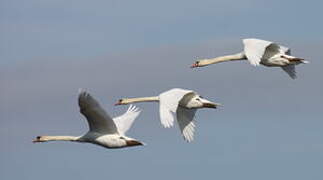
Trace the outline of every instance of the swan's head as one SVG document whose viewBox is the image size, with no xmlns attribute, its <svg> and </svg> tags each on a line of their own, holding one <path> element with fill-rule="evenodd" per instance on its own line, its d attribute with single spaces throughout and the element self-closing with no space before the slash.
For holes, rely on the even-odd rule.
<svg viewBox="0 0 323 180">
<path fill-rule="evenodd" d="M 48 136 L 37 136 L 32 142 L 34 143 L 45 142 L 46 142 L 50 140 L 46 137 Z"/>
<path fill-rule="evenodd" d="M 202 59 L 195 61 L 191 66 L 191 68 L 203 67 L 204 66 L 209 65 L 209 63 L 207 63 L 206 59 Z"/>
<path fill-rule="evenodd" d="M 194 92 L 189 92 L 191 93 L 188 93 L 180 100 L 179 105 L 190 109 L 199 108 L 212 108 L 216 109 L 220 104 L 215 103 L 208 100 L 199 95 Z"/>
<path fill-rule="evenodd" d="M 131 101 L 125 98 L 121 99 L 120 98 L 117 102 L 117 103 L 114 104 L 116 105 L 126 105 L 132 103 Z"/>
</svg>

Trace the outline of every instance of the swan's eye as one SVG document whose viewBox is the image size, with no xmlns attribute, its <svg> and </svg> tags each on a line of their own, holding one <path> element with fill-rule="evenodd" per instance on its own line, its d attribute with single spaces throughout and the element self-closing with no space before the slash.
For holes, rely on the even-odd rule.
<svg viewBox="0 0 323 180">
<path fill-rule="evenodd" d="M 199 61 L 196 61 L 195 64 L 198 65 L 199 63 Z"/>
<path fill-rule="evenodd" d="M 197 101 L 201 101 L 200 98 L 196 98 Z"/>
<path fill-rule="evenodd" d="M 284 56 L 282 55 L 279 57 L 284 58 Z"/>
</svg>

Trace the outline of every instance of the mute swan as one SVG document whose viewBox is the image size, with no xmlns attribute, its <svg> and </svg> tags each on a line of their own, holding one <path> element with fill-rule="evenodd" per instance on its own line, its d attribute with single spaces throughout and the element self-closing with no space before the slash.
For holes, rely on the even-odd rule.
<svg viewBox="0 0 323 180">
<path fill-rule="evenodd" d="M 159 102 L 160 118 L 161 122 L 164 127 L 168 128 L 173 126 L 174 118 L 175 120 L 174 114 L 176 114 L 177 121 L 182 134 L 185 140 L 189 142 L 193 141 L 194 131 L 195 126 L 194 121 L 194 117 L 197 109 L 202 108 L 217 108 L 218 104 L 212 102 L 203 98 L 195 92 L 191 90 L 179 89 L 180 88 L 175 88 L 162 93 L 158 96 L 154 97 L 132 98 L 128 98 L 120 99 L 115 105 L 123 105 L 132 103 L 145 102 Z"/>
<path fill-rule="evenodd" d="M 79 96 L 78 100 L 80 111 L 86 118 L 88 122 L 89 126 L 89 130 L 85 135 L 77 137 L 71 136 L 38 136 L 33 142 L 62 141 L 70 141 L 75 142 L 90 143 L 102 146 L 108 148 L 121 148 L 125 147 L 143 145 L 143 143 L 131 138 L 124 135 L 129 129 L 134 121 L 140 113 L 139 109 L 132 105 L 128 109 L 124 114 L 113 119 L 112 119 L 100 105 L 89 93 L 83 90 L 79 90 Z"/>
<path fill-rule="evenodd" d="M 260 64 L 270 67 L 281 67 L 291 78 L 295 79 L 296 77 L 295 65 L 309 63 L 301 58 L 295 57 L 290 55 L 290 49 L 286 47 L 277 44 L 273 42 L 257 39 L 243 39 L 244 51 L 240 53 L 232 55 L 224 56 L 219 57 L 210 59 L 204 59 L 196 61 L 191 67 L 193 68 L 197 67 L 201 67 L 209 65 L 227 61 L 244 60 L 248 60 L 251 65 L 257 66 Z"/>
</svg>

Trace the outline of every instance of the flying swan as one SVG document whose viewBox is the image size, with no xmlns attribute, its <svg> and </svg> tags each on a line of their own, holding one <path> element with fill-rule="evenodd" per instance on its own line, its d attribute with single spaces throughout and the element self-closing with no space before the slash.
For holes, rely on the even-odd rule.
<svg viewBox="0 0 323 180">
<path fill-rule="evenodd" d="M 153 97 L 133 98 L 128 98 L 120 99 L 115 105 L 123 105 L 132 103 L 145 102 L 159 102 L 160 119 L 163 126 L 167 128 L 172 127 L 174 124 L 175 117 L 176 118 L 180 129 L 183 136 L 186 141 L 189 142 L 193 141 L 194 131 L 195 126 L 194 121 L 194 117 L 197 109 L 202 108 L 217 108 L 218 104 L 212 102 L 203 98 L 195 92 L 191 90 L 187 90 L 178 88 L 175 88 L 162 93 L 158 96 Z M 176 117 L 173 115 L 176 114 Z"/>
<path fill-rule="evenodd" d="M 243 39 L 244 51 L 240 53 L 232 55 L 218 57 L 210 59 L 204 59 L 196 61 L 191 67 L 193 68 L 197 67 L 201 67 L 209 65 L 227 61 L 244 60 L 248 60 L 251 65 L 257 66 L 260 64 L 270 67 L 280 67 L 293 79 L 297 78 L 296 77 L 295 65 L 309 63 L 301 58 L 295 57 L 290 55 L 290 49 L 286 47 L 277 44 L 273 42 L 257 39 Z"/>
<path fill-rule="evenodd" d="M 79 91 L 78 104 L 79 102 L 80 111 L 86 118 L 88 122 L 89 126 L 89 131 L 85 135 L 77 137 L 73 136 L 38 136 L 33 142 L 62 141 L 68 141 L 86 143 L 90 143 L 102 146 L 108 148 L 120 148 L 132 146 L 136 146 L 143 145 L 143 143 L 139 141 L 129 137 L 125 136 L 125 134 L 130 128 L 132 124 L 137 117 L 140 113 L 139 109 L 132 105 L 128 109 L 123 115 L 116 117 L 112 119 L 94 98 L 87 92 L 81 89 Z"/>
</svg>

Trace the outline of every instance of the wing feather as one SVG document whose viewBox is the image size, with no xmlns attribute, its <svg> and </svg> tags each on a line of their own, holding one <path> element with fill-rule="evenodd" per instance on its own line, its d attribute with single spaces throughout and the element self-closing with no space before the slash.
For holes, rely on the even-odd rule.
<svg viewBox="0 0 323 180">
<path fill-rule="evenodd" d="M 119 132 L 120 133 L 124 135 L 130 128 L 132 125 L 134 121 L 139 115 L 141 112 L 141 110 L 135 106 L 134 105 L 130 105 L 127 111 L 123 114 L 119 116 L 114 118 L 113 120 L 115 123 Z"/>
<path fill-rule="evenodd" d="M 159 109 L 160 113 L 160 119 L 162 124 L 165 128 L 169 128 L 173 126 L 174 124 L 174 113 L 169 109 L 165 103 L 160 103 Z"/>
<path fill-rule="evenodd" d="M 194 136 L 195 128 L 194 119 L 196 111 L 196 109 L 189 109 L 181 107 L 178 107 L 177 112 L 177 119 L 179 127 L 184 138 L 187 142 L 190 142 L 194 140 Z"/>
<path fill-rule="evenodd" d="M 296 79 L 297 77 L 296 72 L 295 65 L 288 65 L 286 66 L 282 66 L 282 68 L 287 74 L 288 72 L 288 74 L 292 79 Z"/>
<path fill-rule="evenodd" d="M 282 68 L 292 79 L 296 79 L 297 78 L 295 65 L 286 65 L 288 66 L 283 66 Z M 290 48 L 284 46 L 280 46 L 281 53 L 288 54 L 286 55 L 291 55 L 291 51 Z"/>
<path fill-rule="evenodd" d="M 259 65 L 262 58 L 264 54 L 266 49 L 272 42 L 256 39 L 244 39 L 243 41 L 244 47 L 244 51 L 246 56 L 251 65 L 257 66 Z"/>
<path fill-rule="evenodd" d="M 160 106 L 159 111 L 160 109 L 160 119 L 163 126 L 167 128 L 173 126 L 175 118 L 174 115 L 176 112 L 178 105 L 179 101 L 183 98 L 184 95 L 193 91 L 178 88 L 174 88 L 159 95 L 159 100 Z"/>
<path fill-rule="evenodd" d="M 117 128 L 113 120 L 112 119 L 100 105 L 89 93 L 84 90 L 80 89 L 79 92 L 79 96 L 78 101 L 80 109 L 80 111 L 86 118 L 88 122 L 90 131 L 96 132 L 104 134 L 111 134 L 118 133 Z"/>
</svg>

